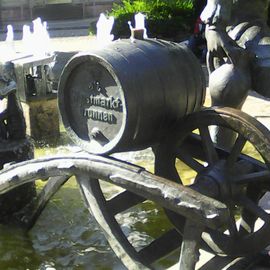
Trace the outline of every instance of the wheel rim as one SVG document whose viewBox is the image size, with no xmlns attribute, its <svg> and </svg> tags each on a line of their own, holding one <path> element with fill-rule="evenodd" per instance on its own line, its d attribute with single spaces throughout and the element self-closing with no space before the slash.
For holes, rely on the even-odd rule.
<svg viewBox="0 0 270 270">
<path fill-rule="evenodd" d="M 208 230 L 202 233 L 202 237 L 215 253 L 236 256 L 241 256 L 260 251 L 268 245 L 270 241 L 270 215 L 259 206 L 259 200 L 270 188 L 267 182 L 270 178 L 269 166 L 270 162 L 270 134 L 268 130 L 253 118 L 242 112 L 232 109 L 219 109 L 210 109 L 190 115 L 185 119 L 176 127 L 175 132 L 166 138 L 156 151 L 156 162 L 155 166 L 157 174 L 182 184 L 182 180 L 177 171 L 175 164 L 177 158 L 181 160 L 192 169 L 196 173 L 195 182 L 191 187 L 204 194 L 215 197 L 226 204 L 230 212 L 231 220 L 228 222 L 227 227 L 220 230 Z M 237 139 L 230 150 L 217 149 L 212 141 L 208 126 L 221 126 L 237 133 Z M 246 141 L 253 145 L 263 161 L 259 161 L 253 157 L 242 154 Z M 184 218 L 173 214 L 172 221 L 179 230 L 183 230 L 182 226 Z M 258 229 L 252 228 L 258 219 L 262 220 L 263 225 Z M 235 218 L 242 219 L 240 227 L 237 228 Z M 199 130 L 199 134 L 192 135 L 193 139 L 189 136 L 194 130 Z M 208 164 L 198 163 L 198 159 L 202 160 Z M 189 147 L 186 145 L 189 140 L 193 142 Z M 224 233 L 224 229 L 228 229 L 229 233 Z M 199 141 L 193 138 L 198 137 Z M 249 226 L 249 230 L 245 229 Z"/>
<path fill-rule="evenodd" d="M 137 250 L 128 242 L 127 237 L 121 230 L 121 225 L 115 220 L 115 215 L 145 200 L 145 199 L 129 191 L 125 191 L 117 196 L 111 202 L 106 199 L 97 179 L 111 180 L 114 184 L 125 187 L 126 183 L 123 184 L 123 179 L 133 185 L 132 179 L 141 177 L 141 180 L 137 181 L 135 185 L 138 189 L 138 183 L 141 187 L 142 195 L 145 188 L 144 184 L 150 178 L 156 179 L 155 184 L 156 188 L 163 192 L 164 185 L 170 185 L 170 181 L 164 183 L 165 179 L 161 179 L 145 171 L 142 168 L 130 165 L 113 159 L 100 157 L 92 155 L 87 155 L 83 156 L 59 157 L 28 161 L 17 164 L 1 172 L 0 193 L 10 190 L 22 184 L 34 181 L 38 179 L 50 180 L 48 183 L 57 183 L 54 188 L 49 188 L 49 190 L 56 192 L 66 180 L 75 175 L 82 191 L 84 199 L 94 216 L 105 232 L 105 236 L 116 254 L 129 269 L 152 269 L 152 263 L 173 251 L 178 249 L 181 245 L 181 237 L 177 231 L 172 227 L 154 239 L 151 243 L 146 245 L 143 249 Z M 178 251 L 175 257 L 173 263 L 178 260 Z M 143 195 L 152 200 L 155 196 L 151 198 L 150 192 L 149 196 Z M 52 192 L 49 192 L 50 196 L 48 198 L 52 196 Z M 180 189 L 177 193 L 181 192 Z"/>
<path fill-rule="evenodd" d="M 99 193 L 103 197 L 103 191 L 95 191 L 94 188 L 99 188 L 99 184 L 95 179 L 109 179 L 109 181 L 121 186 L 123 186 L 123 179 L 128 180 L 126 181 L 132 183 L 131 179 L 136 177 L 143 176 L 139 183 L 142 192 L 144 188 L 143 182 L 144 184 L 148 179 L 148 174 L 141 168 L 130 166 L 127 164 L 118 162 L 112 159 L 105 158 L 92 155 L 66 157 L 50 158 L 25 162 L 13 166 L 0 173 L 0 193 L 11 189 L 21 184 L 27 183 L 36 179 L 42 178 L 46 179 L 48 177 L 52 179 L 61 175 L 61 181 L 65 181 L 72 175 L 76 175 L 82 190 L 85 194 L 85 191 L 97 199 Z M 169 249 L 164 245 L 169 243 L 170 248 L 179 247 L 181 240 L 178 233 L 174 230 L 172 230 L 159 241 L 155 241 L 154 245 L 150 245 L 146 250 L 141 253 L 135 250 L 135 254 L 129 253 L 131 260 L 124 262 L 125 261 L 121 255 L 127 252 L 125 248 L 118 255 L 126 265 L 130 269 L 147 268 L 145 267 L 151 268 L 151 261 L 155 259 L 157 254 L 151 259 L 149 254 L 156 252 L 155 245 L 158 246 L 160 243 L 166 247 L 166 253 Z M 106 211 L 111 210 L 107 201 L 103 201 L 102 203 L 97 205 L 97 209 L 102 211 L 101 212 L 104 219 L 104 214 L 102 207 L 107 208 Z M 114 250 L 114 251 L 120 248 L 118 239 Z M 160 183 L 157 178 L 155 183 L 164 185 L 164 178 Z M 127 172 L 129 174 L 127 178 L 121 178 L 121 174 L 126 175 Z M 113 216 L 122 209 L 113 210 Z M 109 237 L 113 237 L 117 236 L 114 232 Z M 175 240 L 175 247 L 172 244 L 172 239 Z M 128 263 L 132 261 L 134 268 Z M 111 230 L 112 226 L 108 226 L 108 230 Z M 167 181 L 166 185 L 170 186 L 169 181 Z M 159 186 L 156 187 L 160 190 L 163 188 Z M 149 259 L 148 261 L 143 260 L 145 257 Z M 92 182 L 91 187 L 86 187 Z M 178 192 L 180 195 L 181 189 L 179 188 Z M 135 202 L 138 196 L 134 196 Z M 143 197 L 149 197 L 151 200 L 151 195 Z M 95 178 L 90 179 L 89 175 Z M 114 224 L 111 221 L 109 225 Z M 121 225 L 117 224 L 115 225 L 119 227 Z M 173 185 L 178 187 L 181 185 Z M 212 207 L 208 203 L 208 207 Z M 96 209 L 92 207 L 91 210 Z M 127 205 L 123 208 L 126 209 Z"/>
</svg>

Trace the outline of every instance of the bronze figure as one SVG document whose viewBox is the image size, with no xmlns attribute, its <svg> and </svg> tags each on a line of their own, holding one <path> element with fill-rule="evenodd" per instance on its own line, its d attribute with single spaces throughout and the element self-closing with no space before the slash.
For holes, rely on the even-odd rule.
<svg viewBox="0 0 270 270">
<path fill-rule="evenodd" d="M 210 75 L 210 91 L 213 98 L 213 105 L 223 105 L 237 108 L 241 107 L 248 90 L 254 90 L 266 97 L 270 97 L 270 79 L 269 75 L 270 67 L 270 30 L 267 24 L 267 12 L 270 0 L 240 0 L 236 1 L 230 0 L 208 0 L 207 4 L 201 15 L 202 20 L 206 23 L 206 35 L 208 50 L 207 62 Z M 235 69 L 237 69 L 238 73 L 242 73 L 238 78 L 241 80 L 234 82 L 235 78 Z M 227 82 L 222 85 L 217 81 L 216 76 L 220 81 L 224 80 Z M 222 67 L 222 71 L 216 71 L 223 65 L 234 65 Z M 231 91 L 238 91 L 232 95 Z M 219 72 L 218 76 L 213 72 Z M 233 77 L 229 74 L 233 72 Z M 235 90 L 235 83 L 237 86 Z"/>
<path fill-rule="evenodd" d="M 266 97 L 270 97 L 270 30 L 267 24 L 267 13 L 270 0 L 208 0 L 206 6 L 201 15 L 201 18 L 206 25 L 206 37 L 208 50 L 207 55 L 207 63 L 209 74 L 209 88 L 213 106 L 226 106 L 241 109 L 249 90 L 253 90 Z M 218 130 L 217 128 L 212 131 L 212 136 L 215 141 L 224 147 L 232 145 L 233 136 L 229 135 L 225 135 L 226 130 Z"/>
</svg>

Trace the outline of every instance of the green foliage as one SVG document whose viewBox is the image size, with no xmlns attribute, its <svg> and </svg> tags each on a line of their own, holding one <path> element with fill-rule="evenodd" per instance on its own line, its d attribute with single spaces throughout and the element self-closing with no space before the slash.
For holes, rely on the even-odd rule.
<svg viewBox="0 0 270 270">
<path fill-rule="evenodd" d="M 192 0 L 124 0 L 119 4 L 114 4 L 112 11 L 110 15 L 115 17 L 114 33 L 116 37 L 126 37 L 130 35 L 129 27 L 127 23 L 129 20 L 134 24 L 133 19 L 135 13 L 141 12 L 146 15 L 147 20 L 146 21 L 149 36 L 156 37 L 175 38 L 179 32 L 188 31 L 190 30 L 192 20 L 193 2 Z"/>
<path fill-rule="evenodd" d="M 91 22 L 93 23 L 90 23 L 88 31 L 89 31 L 89 35 L 92 36 L 96 35 L 97 30 L 96 27 L 96 22 Z"/>
</svg>

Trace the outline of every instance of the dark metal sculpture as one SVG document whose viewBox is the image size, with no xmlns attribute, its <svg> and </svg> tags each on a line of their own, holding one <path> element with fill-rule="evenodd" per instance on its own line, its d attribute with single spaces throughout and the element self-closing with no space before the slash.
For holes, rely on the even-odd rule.
<svg viewBox="0 0 270 270">
<path fill-rule="evenodd" d="M 270 79 L 269 75 L 270 69 L 270 30 L 267 24 L 269 0 L 258 1 L 250 0 L 240 0 L 236 1 L 230 0 L 208 0 L 207 4 L 201 15 L 202 20 L 206 23 L 206 35 L 208 51 L 207 56 L 207 64 L 209 72 L 209 88 L 211 95 L 213 106 L 226 106 L 241 109 L 249 90 L 253 90 L 266 97 L 270 97 Z M 233 136 L 229 134 L 225 137 L 226 131 L 222 130 L 215 130 L 215 133 L 216 141 L 224 146 L 230 146 Z"/>
<path fill-rule="evenodd" d="M 16 96 L 16 88 L 17 90 L 16 77 L 14 71 L 14 66 L 11 62 L 7 62 L 4 66 L 0 79 L 0 100 L 7 98 L 7 108 L 0 115 L 1 120 L 0 127 L 0 140 L 15 140 L 24 139 L 26 136 L 26 126 L 22 110 L 19 102 Z"/>
<path fill-rule="evenodd" d="M 181 239 L 179 234 L 174 230 L 164 233 L 163 237 L 158 238 L 155 245 L 152 243 L 139 252 L 134 249 L 129 242 L 114 218 L 115 215 L 124 211 L 142 201 L 147 199 L 155 201 L 164 207 L 195 220 L 201 224 L 213 229 L 218 229 L 227 219 L 227 212 L 226 208 L 222 203 L 193 191 L 188 188 L 152 174 L 139 167 L 121 162 L 111 158 L 106 158 L 93 155 L 80 155 L 50 158 L 25 162 L 11 166 L 1 173 L 1 188 L 0 193 L 6 192 L 23 183 L 28 183 L 39 179 L 46 180 L 53 183 L 63 182 L 55 178 L 59 175 L 65 176 L 66 180 L 75 175 L 82 191 L 82 193 L 87 205 L 104 230 L 109 242 L 116 253 L 122 260 L 128 269 L 147 269 L 152 262 L 169 253 L 174 249 L 181 245 Z M 103 194 L 100 189 L 98 179 L 110 182 L 128 190 L 106 202 Z M 58 184 L 58 188 L 55 192 L 62 186 Z"/>
<path fill-rule="evenodd" d="M 176 250 L 182 246 L 181 259 L 181 269 L 192 270 L 198 259 L 199 248 L 208 250 L 215 254 L 231 255 L 226 260 L 222 259 L 210 263 L 202 269 L 219 269 L 219 265 L 229 264 L 238 256 L 249 258 L 269 244 L 270 219 L 269 215 L 259 204 L 259 199 L 269 188 L 268 181 L 270 174 L 269 168 L 270 136 L 268 131 L 254 119 L 245 114 L 235 110 L 210 109 L 205 111 L 192 114 L 178 123 L 173 132 L 155 149 L 156 161 L 156 174 L 168 177 L 170 180 L 150 174 L 142 168 L 111 158 L 100 157 L 96 155 L 80 154 L 64 157 L 57 157 L 28 161 L 14 165 L 4 170 L 0 175 L 0 193 L 6 192 L 19 185 L 41 179 L 49 182 L 38 197 L 36 207 L 27 217 L 29 229 L 33 224 L 50 198 L 68 179 L 75 175 L 87 205 L 103 229 L 108 240 L 113 249 L 128 269 L 154 269 L 154 262 Z M 174 227 L 160 235 L 140 250 L 136 249 L 128 240 L 128 235 L 124 234 L 116 216 L 146 200 L 152 200 L 166 209 L 167 214 Z M 231 153 L 215 147 L 212 141 L 207 127 L 213 124 L 229 128 L 237 132 L 238 138 Z M 176 159 L 180 159 L 196 172 L 195 183 L 187 187 L 182 186 L 177 173 L 174 164 Z M 111 198 L 107 198 L 99 180 L 106 181 L 126 189 Z M 243 154 L 243 147 L 246 141 L 254 145 L 265 162 L 265 164 L 252 157 Z M 253 227 L 258 220 L 263 220 L 263 225 L 258 228 Z M 241 227 L 236 226 L 236 217 L 242 219 Z M 198 129 L 199 133 L 191 133 Z M 185 226 L 183 220 L 187 219 Z"/>
<path fill-rule="evenodd" d="M 87 151 L 98 154 L 120 151 L 138 150 L 158 142 L 166 134 L 168 129 L 172 124 L 185 115 L 200 109 L 204 101 L 205 91 L 205 79 L 200 65 L 189 49 L 178 44 L 160 40 L 136 40 L 132 42 L 128 40 L 118 40 L 103 48 L 95 51 L 78 54 L 69 61 L 62 73 L 59 86 L 59 107 L 63 122 L 69 135 L 75 143 Z"/>
<path fill-rule="evenodd" d="M 21 106 L 16 95 L 16 91 L 17 87 L 16 82 L 16 77 L 14 71 L 14 67 L 11 62 L 7 62 L 3 66 L 0 79 L 0 99 L 6 99 L 6 109 L 0 113 L 0 170 L 7 164 L 13 162 L 19 162 L 24 160 L 33 158 L 33 146 L 29 139 L 26 136 L 26 125 Z M 0 223 L 18 224 L 21 226 L 25 224 L 23 211 L 20 212 L 25 206 L 31 202 L 35 196 L 35 185 L 31 183 L 19 187 L 6 194 L 0 196 L 0 210 L 1 216 Z"/>
<path fill-rule="evenodd" d="M 270 66 L 269 62 L 270 56 L 270 30 L 267 24 L 267 13 L 269 4 L 269 0 L 259 1 L 231 1 L 220 0 L 218 1 L 209 0 L 201 16 L 201 17 L 207 25 L 206 35 L 208 44 L 208 65 L 210 73 L 217 69 L 226 63 L 235 65 L 237 67 L 239 59 L 245 58 L 244 61 L 250 70 L 243 68 L 243 72 L 248 72 L 249 80 L 252 82 L 246 86 L 247 90 L 252 89 L 265 96 L 270 96 L 269 81 L 269 72 Z M 238 99 L 238 107 L 242 102 L 241 94 Z M 216 91 L 213 88 L 213 93 Z"/>
<path fill-rule="evenodd" d="M 270 132 L 254 119 L 246 114 L 234 109 L 201 109 L 205 91 L 201 67 L 192 54 L 184 48 L 174 43 L 150 39 L 146 40 L 122 41 L 115 42 L 106 49 L 99 50 L 94 53 L 79 54 L 71 59 L 63 71 L 60 83 L 59 104 L 64 123 L 71 137 L 85 150 L 100 154 L 111 152 L 152 147 L 155 157 L 155 174 L 151 174 L 143 168 L 113 158 L 84 153 L 63 157 L 56 157 L 27 161 L 6 168 L 0 172 L 0 194 L 8 192 L 23 184 L 28 184 L 40 179 L 48 182 L 38 195 L 30 211 L 24 214 L 25 225 L 28 229 L 32 227 L 49 200 L 70 177 L 75 176 L 87 206 L 102 228 L 113 250 L 128 269 L 154 269 L 156 262 L 174 252 L 180 253 L 179 269 L 194 270 L 199 257 L 199 249 L 204 249 L 215 255 L 216 262 L 208 263 L 200 269 L 215 270 L 230 264 L 238 269 L 239 261 L 233 263 L 236 257 L 245 257 L 245 263 L 257 253 L 264 249 L 270 242 L 270 215 L 260 206 L 260 200 L 270 188 L 269 184 L 270 170 Z M 129 235 L 122 230 L 118 215 L 150 199 L 162 207 L 170 223 L 170 227 L 154 236 L 151 242 L 138 249 L 129 240 Z M 208 29 L 210 35 L 219 37 L 218 47 L 212 44 L 212 55 L 208 55 L 209 62 L 217 70 L 227 63 L 221 62 L 225 55 L 235 60 L 235 55 L 240 55 L 239 62 L 232 63 L 234 69 L 245 70 L 246 66 L 246 52 L 223 32 L 223 36 L 214 29 Z M 234 133 L 236 138 L 229 150 L 220 147 L 214 143 L 210 135 L 210 129 L 213 125 Z M 194 179 L 189 184 L 176 168 L 176 162 L 182 162 L 194 171 Z M 101 184 L 102 180 L 122 188 L 115 196 L 109 198 Z M 246 142 L 255 147 L 259 157 L 245 154 Z M 226 262 L 218 256 L 221 254 L 226 256 Z M 254 225 L 259 221 L 263 222 L 258 228 Z M 224 46 L 223 50 L 215 49 Z"/>
</svg>

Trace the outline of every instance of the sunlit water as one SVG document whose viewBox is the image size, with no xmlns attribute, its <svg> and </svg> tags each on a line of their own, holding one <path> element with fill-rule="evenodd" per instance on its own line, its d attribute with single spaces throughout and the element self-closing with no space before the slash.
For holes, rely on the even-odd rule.
<svg viewBox="0 0 270 270">
<path fill-rule="evenodd" d="M 28 233 L 15 228 L 0 227 L 0 269 L 51 269 L 105 269 L 125 269 L 111 250 L 97 223 L 90 215 L 83 202 L 75 179 L 71 178 L 50 201 L 33 229 Z M 141 204 L 136 208 L 117 216 L 118 221 L 123 224 L 122 229 L 129 235 L 129 239 L 136 248 L 140 248 L 155 237 L 155 233 L 161 230 L 160 228 L 155 229 L 157 220 L 162 229 L 166 225 L 166 221 L 153 204 L 152 202 L 146 202 Z M 40 143 L 40 147 L 36 148 L 35 153 L 36 157 L 46 156 L 56 154 L 65 154 L 71 152 L 78 151 L 78 148 L 70 145 L 53 147 Z M 147 169 L 153 168 L 153 162 L 151 154 L 146 153 L 143 158 L 129 154 L 121 157 L 125 159 L 132 159 L 141 165 L 146 165 Z M 119 189 L 103 182 L 103 189 L 108 196 L 113 194 Z M 37 185 L 40 189 L 43 184 L 41 181 Z"/>
<path fill-rule="evenodd" d="M 45 269 L 49 270 L 58 269 L 87 269 L 96 270 L 116 269 L 118 270 L 125 269 L 111 250 L 106 240 L 95 221 L 89 214 L 82 201 L 75 179 L 70 179 L 51 200 L 34 227 L 28 234 L 14 228 L 0 227 L 0 269 L 20 270 L 21 269 Z M 139 248 L 150 242 L 162 231 L 168 227 L 168 222 L 162 210 L 158 208 L 151 202 L 148 201 L 141 204 L 137 207 L 117 216 L 117 220 L 122 224 L 122 228 L 127 235 L 130 242 L 137 248 Z M 130 153 L 116 157 L 129 160 L 142 166 L 151 171 L 153 170 L 153 155 L 149 149 L 140 155 L 132 153 Z M 64 154 L 70 151 L 77 151 L 77 147 L 69 146 L 48 147 L 45 145 L 41 145 L 42 147 L 36 149 L 36 157 L 55 154 Z M 178 162 L 178 169 L 188 181 L 192 181 L 195 175 L 184 165 Z M 113 193 L 118 189 L 108 184 L 102 185 L 107 196 Z M 167 265 L 166 260 L 160 267 L 161 269 Z M 43 185 L 39 183 L 38 186 Z"/>
</svg>

